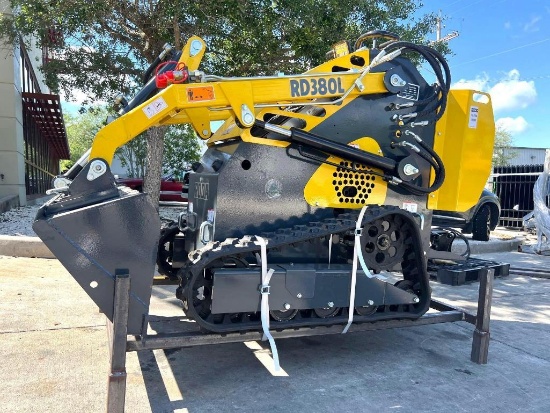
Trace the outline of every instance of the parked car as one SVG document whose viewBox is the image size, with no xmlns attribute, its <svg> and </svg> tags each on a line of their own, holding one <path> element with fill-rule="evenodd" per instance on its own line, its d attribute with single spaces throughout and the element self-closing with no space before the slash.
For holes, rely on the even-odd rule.
<svg viewBox="0 0 550 413">
<path fill-rule="evenodd" d="M 183 197 L 181 198 L 188 198 L 189 186 L 190 171 L 186 171 L 184 174 L 183 179 L 182 192 L 181 196 Z"/>
<path fill-rule="evenodd" d="M 489 241 L 490 231 L 494 230 L 498 223 L 501 209 L 499 200 L 497 196 L 484 188 L 476 205 L 464 212 L 457 212 L 434 210 L 432 222 L 432 226 L 445 227 L 461 228 L 463 233 L 467 234 L 471 233 L 474 240 Z"/>
<path fill-rule="evenodd" d="M 183 181 L 177 180 L 174 174 L 163 175 L 161 179 L 160 196 L 160 201 L 172 201 L 187 202 L 187 198 L 182 191 Z M 116 180 L 117 184 L 122 184 L 139 191 L 142 192 L 143 188 L 143 178 L 117 178 Z"/>
</svg>

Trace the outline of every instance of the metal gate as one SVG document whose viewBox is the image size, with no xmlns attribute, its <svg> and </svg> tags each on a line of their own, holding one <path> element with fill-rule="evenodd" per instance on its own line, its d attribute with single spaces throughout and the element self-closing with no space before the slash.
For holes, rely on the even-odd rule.
<svg viewBox="0 0 550 413">
<path fill-rule="evenodd" d="M 505 227 L 520 228 L 523 226 L 522 219 L 525 215 L 532 211 L 534 207 L 533 198 L 533 186 L 538 177 L 543 171 L 543 164 L 538 165 L 524 165 L 502 166 L 495 167 L 492 175 L 493 179 L 493 192 L 499 197 L 501 205 L 501 211 L 499 225 Z"/>
</svg>

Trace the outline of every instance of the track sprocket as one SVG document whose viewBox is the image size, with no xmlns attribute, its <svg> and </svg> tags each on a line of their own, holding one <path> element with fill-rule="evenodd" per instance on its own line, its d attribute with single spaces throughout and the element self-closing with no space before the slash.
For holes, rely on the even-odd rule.
<svg viewBox="0 0 550 413">
<path fill-rule="evenodd" d="M 385 270 L 390 270 L 402 261 L 405 250 L 404 241 L 408 235 L 404 233 L 407 229 L 401 216 L 397 215 L 388 215 L 375 220 L 366 224 L 363 229 L 360 240 L 363 257 L 368 268 L 372 269 L 375 273 Z"/>
</svg>

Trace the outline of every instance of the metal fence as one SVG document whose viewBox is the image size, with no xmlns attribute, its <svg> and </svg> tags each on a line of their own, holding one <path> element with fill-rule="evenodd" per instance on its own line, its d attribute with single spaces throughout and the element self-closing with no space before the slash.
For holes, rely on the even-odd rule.
<svg viewBox="0 0 550 413">
<path fill-rule="evenodd" d="M 499 223 L 500 226 L 519 228 L 523 225 L 522 220 L 525 215 L 532 211 L 534 207 L 533 198 L 533 191 L 534 183 L 543 171 L 543 164 L 538 165 L 525 165 L 503 166 L 495 167 L 492 175 L 493 181 L 493 192 L 499 197 L 501 205 L 501 213 Z"/>
</svg>

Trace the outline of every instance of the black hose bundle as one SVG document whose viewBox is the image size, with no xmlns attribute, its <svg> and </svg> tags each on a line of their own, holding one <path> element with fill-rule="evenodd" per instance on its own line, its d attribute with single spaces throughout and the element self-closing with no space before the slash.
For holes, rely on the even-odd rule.
<svg viewBox="0 0 550 413">
<path fill-rule="evenodd" d="M 418 113 L 418 118 L 431 114 L 435 115 L 429 121 L 435 122 L 442 117 L 446 107 L 448 93 L 450 89 L 451 80 L 450 69 L 444 57 L 436 50 L 430 46 L 422 45 L 418 45 L 410 42 L 402 41 L 386 42 L 382 50 L 388 53 L 400 49 L 404 52 L 411 51 L 418 53 L 426 60 L 433 70 L 438 83 L 435 87 L 434 94 L 423 100 L 415 102 L 415 106 L 428 105 L 424 110 Z M 429 105 L 435 100 L 435 105 Z"/>
<path fill-rule="evenodd" d="M 440 188 L 444 181 L 445 177 L 445 171 L 443 162 L 437 153 L 416 135 L 414 135 L 420 147 L 419 150 L 418 155 L 424 159 L 433 167 L 435 175 L 434 181 L 430 187 L 425 188 L 406 182 L 399 183 L 400 185 L 414 195 L 421 195 L 428 194 L 435 191 Z"/>
<path fill-rule="evenodd" d="M 443 115 L 447 105 L 447 99 L 451 83 L 451 78 L 449 66 L 444 58 L 438 51 L 431 47 L 424 45 L 419 45 L 405 41 L 390 41 L 381 45 L 381 50 L 388 54 L 400 49 L 402 54 L 411 51 L 417 53 L 425 59 L 432 68 L 438 82 L 434 86 L 434 93 L 425 99 L 414 102 L 414 106 L 425 106 L 423 110 L 418 112 L 415 117 L 417 119 L 421 118 L 429 122 L 437 122 Z M 430 187 L 425 188 L 406 182 L 400 182 L 399 185 L 407 190 L 414 195 L 424 195 L 435 191 L 440 188 L 444 181 L 445 177 L 445 172 L 443 162 L 437 153 L 430 147 L 416 134 L 408 132 L 414 136 L 418 144 L 417 151 L 418 155 L 428 162 L 433 167 L 435 174 L 435 178 L 433 183 Z"/>
</svg>

